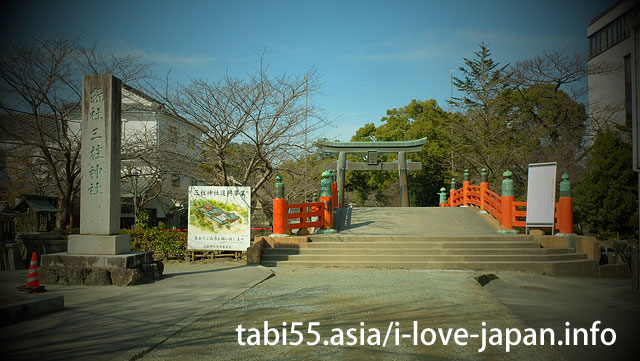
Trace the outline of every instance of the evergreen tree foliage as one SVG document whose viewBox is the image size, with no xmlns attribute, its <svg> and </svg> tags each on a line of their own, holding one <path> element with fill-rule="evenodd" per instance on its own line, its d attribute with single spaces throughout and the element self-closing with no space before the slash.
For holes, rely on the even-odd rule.
<svg viewBox="0 0 640 361">
<path fill-rule="evenodd" d="M 427 137 L 427 143 L 421 152 L 413 153 L 407 153 L 407 159 L 422 162 L 422 171 L 408 171 L 408 184 L 411 206 L 436 206 L 439 200 L 437 194 L 449 175 L 446 171 L 445 166 L 449 141 L 447 132 L 449 119 L 449 115 L 438 106 L 435 100 L 420 101 L 414 99 L 407 106 L 397 109 L 387 110 L 387 115 L 380 120 L 384 123 L 377 127 L 372 123 L 364 125 L 350 141 L 403 141 L 414 140 Z M 379 204 L 388 204 L 393 200 L 385 199 L 384 195 L 386 190 L 397 185 L 398 181 L 398 171 L 347 171 L 346 184 L 347 190 L 357 192 L 360 204 L 364 204 L 370 194 L 374 194 Z M 396 154 L 379 156 L 379 161 L 392 161 L 396 158 Z M 363 157 L 358 161 L 366 161 Z"/>
<path fill-rule="evenodd" d="M 592 146 L 587 161 L 587 173 L 584 179 L 574 188 L 575 219 L 587 233 L 595 233 L 605 231 L 628 233 L 636 226 L 638 208 L 637 201 L 637 176 L 632 169 L 632 147 L 621 138 L 620 134 L 613 131 L 605 131 L 597 136 Z"/>
<path fill-rule="evenodd" d="M 506 169 L 511 162 L 514 148 L 516 144 L 515 133 L 509 128 L 510 120 L 509 113 L 510 105 L 506 98 L 499 96 L 511 87 L 508 65 L 502 65 L 491 58 L 492 54 L 485 44 L 480 43 L 480 50 L 474 53 L 476 57 L 472 59 L 464 58 L 465 67 L 460 67 L 459 71 L 463 73 L 463 78 L 454 77 L 454 84 L 464 96 L 460 98 L 454 98 L 453 103 L 462 116 L 453 118 L 452 143 L 455 156 L 456 172 L 461 174 L 463 169 L 468 168 L 477 174 L 483 168 L 488 169 L 489 179 L 492 180 Z"/>
<path fill-rule="evenodd" d="M 569 81 L 558 80 L 554 77 L 543 77 L 538 73 L 547 71 L 547 66 L 536 67 L 536 64 L 546 64 L 543 60 L 518 62 L 515 66 L 502 65 L 492 59 L 492 54 L 482 42 L 473 59 L 464 58 L 464 66 L 459 69 L 463 74 L 463 78 L 454 78 L 454 83 L 463 95 L 452 102 L 460 113 L 452 118 L 452 146 L 455 166 L 454 173 L 459 177 L 467 167 L 473 174 L 478 174 L 481 168 L 487 168 L 490 183 L 498 185 L 502 173 L 507 169 L 513 172 L 517 195 L 525 195 L 529 163 L 557 162 L 560 171 L 569 173 L 574 181 L 579 181 L 583 172 L 584 144 L 587 117 L 584 105 L 578 102 L 562 89 Z"/>
</svg>

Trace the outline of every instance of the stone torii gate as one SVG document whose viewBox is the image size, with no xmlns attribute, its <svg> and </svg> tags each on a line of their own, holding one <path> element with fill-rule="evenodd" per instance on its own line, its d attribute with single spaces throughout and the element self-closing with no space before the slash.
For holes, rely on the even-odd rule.
<svg viewBox="0 0 640 361">
<path fill-rule="evenodd" d="M 323 141 L 319 143 L 322 152 L 329 153 L 339 153 L 339 157 L 337 162 L 330 163 L 330 167 L 336 167 L 337 171 L 338 205 L 342 206 L 344 197 L 345 178 L 346 170 L 398 170 L 399 174 L 399 183 L 401 207 L 409 207 L 409 201 L 407 181 L 407 170 L 419 170 L 423 168 L 421 162 L 407 162 L 406 157 L 406 152 L 418 152 L 422 150 L 422 146 L 426 143 L 427 137 L 416 140 L 409 141 L 363 142 L 331 142 Z M 361 162 L 351 162 L 346 160 L 346 153 L 367 153 L 367 163 Z M 398 160 L 393 162 L 378 162 L 378 153 L 398 153 Z"/>
</svg>

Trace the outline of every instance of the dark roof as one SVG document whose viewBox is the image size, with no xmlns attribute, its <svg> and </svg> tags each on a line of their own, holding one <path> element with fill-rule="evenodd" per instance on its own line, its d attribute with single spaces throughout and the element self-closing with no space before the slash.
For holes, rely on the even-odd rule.
<svg viewBox="0 0 640 361">
<path fill-rule="evenodd" d="M 36 199 L 27 199 L 26 201 L 30 206 L 38 211 L 45 211 L 58 212 L 59 210 L 51 204 L 48 200 Z"/>
<path fill-rule="evenodd" d="M 24 216 L 24 214 L 13 212 L 13 211 L 6 201 L 0 201 L 0 219 L 6 220 L 8 219 L 12 219 L 18 217 Z"/>
<path fill-rule="evenodd" d="M 14 208 L 14 210 L 18 210 L 28 208 L 32 208 L 37 211 L 54 212 L 60 211 L 50 203 L 50 197 L 43 196 L 27 195 L 23 195 L 20 201 Z"/>
<path fill-rule="evenodd" d="M 35 117 L 33 114 L 19 113 L 2 113 L 0 116 L 0 134 L 3 140 L 29 139 L 31 136 L 34 141 L 39 142 L 39 138 L 40 134 L 37 128 L 44 129 L 45 135 L 53 139 L 57 139 L 60 120 L 49 114 L 41 114 Z"/>
</svg>

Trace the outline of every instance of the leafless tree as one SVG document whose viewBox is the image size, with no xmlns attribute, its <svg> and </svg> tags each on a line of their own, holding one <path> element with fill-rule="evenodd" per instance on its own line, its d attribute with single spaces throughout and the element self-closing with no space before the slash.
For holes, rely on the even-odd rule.
<svg viewBox="0 0 640 361">
<path fill-rule="evenodd" d="M 131 83 L 147 78 L 149 66 L 135 57 L 120 57 L 112 54 L 99 52 L 95 48 L 87 48 L 82 46 L 79 39 L 62 36 L 57 36 L 50 38 L 35 38 L 27 44 L 14 45 L 0 49 L 0 109 L 5 120 L 0 123 L 0 131 L 5 139 L 10 139 L 16 147 L 15 151 L 24 155 L 30 155 L 34 161 L 45 166 L 44 168 L 34 168 L 32 172 L 46 172 L 46 175 L 39 174 L 35 177 L 52 186 L 58 199 L 58 206 L 61 211 L 56 221 L 56 227 L 63 227 L 69 223 L 72 202 L 79 189 L 80 173 L 80 143 L 79 138 L 80 124 L 73 115 L 80 112 L 82 74 L 99 73 L 111 73 L 126 82 Z M 32 187 L 39 187 L 43 184 L 36 182 Z"/>
<path fill-rule="evenodd" d="M 122 147 L 122 170 L 124 187 L 137 197 L 137 205 L 139 210 L 153 200 L 159 199 L 159 203 L 166 206 L 165 210 L 168 214 L 186 204 L 187 194 L 182 186 L 174 184 L 176 180 L 185 179 L 197 179 L 198 173 L 197 165 L 200 161 L 201 156 L 196 147 L 196 137 L 190 133 L 180 135 L 180 139 L 160 131 L 157 124 L 145 121 L 138 121 L 138 128 L 130 129 L 123 135 Z"/>
<path fill-rule="evenodd" d="M 570 53 L 567 48 L 553 50 L 523 61 L 515 63 L 510 69 L 512 75 L 513 89 L 511 118 L 514 126 L 518 131 L 515 136 L 521 149 L 515 155 L 514 174 L 523 178 L 527 173 L 527 164 L 537 162 L 555 160 L 562 172 L 569 172 L 574 182 L 579 181 L 584 170 L 583 162 L 591 142 L 593 130 L 608 125 L 613 109 L 604 109 L 591 103 L 588 113 L 585 104 L 589 91 L 588 76 L 608 74 L 618 69 L 605 61 L 593 61 L 588 65 L 586 53 Z"/>
<path fill-rule="evenodd" d="M 317 70 L 312 68 L 302 76 L 292 76 L 285 74 L 270 76 L 261 61 L 259 69 L 243 78 L 234 77 L 228 74 L 216 83 L 210 83 L 203 80 L 194 80 L 188 85 L 165 86 L 161 92 L 154 88 L 155 95 L 163 99 L 176 116 L 182 117 L 200 126 L 205 133 L 200 145 L 204 156 L 201 166 L 207 183 L 219 185 L 241 184 L 250 187 L 253 193 L 257 192 L 286 160 L 303 156 L 305 148 L 305 133 L 310 134 L 312 141 L 314 132 L 323 126 L 324 122 L 320 109 L 311 102 L 305 107 L 305 96 L 311 100 L 319 94 L 322 85 Z"/>
<path fill-rule="evenodd" d="M 591 85 L 587 81 L 588 76 L 610 75 L 615 72 L 622 72 L 621 66 L 602 60 L 592 60 L 588 63 L 588 56 L 586 52 L 571 53 L 567 47 L 544 52 L 540 55 L 516 63 L 511 67 L 512 75 L 512 80 L 519 89 L 543 85 L 548 85 L 552 86 L 554 96 L 559 90 L 567 93 L 575 102 L 586 102 Z M 623 104 L 612 106 L 609 101 L 606 105 L 601 105 L 597 100 L 589 105 L 589 127 L 587 127 L 587 136 L 591 137 L 592 133 L 603 127 L 609 127 L 612 122 L 612 114 L 623 109 Z"/>
</svg>

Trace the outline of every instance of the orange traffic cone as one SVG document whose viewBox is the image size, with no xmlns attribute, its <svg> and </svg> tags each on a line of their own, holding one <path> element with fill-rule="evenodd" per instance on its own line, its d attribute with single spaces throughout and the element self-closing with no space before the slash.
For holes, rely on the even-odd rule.
<svg viewBox="0 0 640 361">
<path fill-rule="evenodd" d="M 40 286 L 39 279 L 38 271 L 37 256 L 36 252 L 33 252 L 28 273 L 26 286 L 17 287 L 21 291 L 25 291 L 30 293 L 41 292 L 45 292 L 44 286 Z"/>
<path fill-rule="evenodd" d="M 37 256 L 36 252 L 33 252 L 32 256 L 28 273 L 27 281 L 26 286 L 28 288 L 37 288 L 40 286 L 39 281 L 38 269 L 37 260 Z"/>
</svg>

